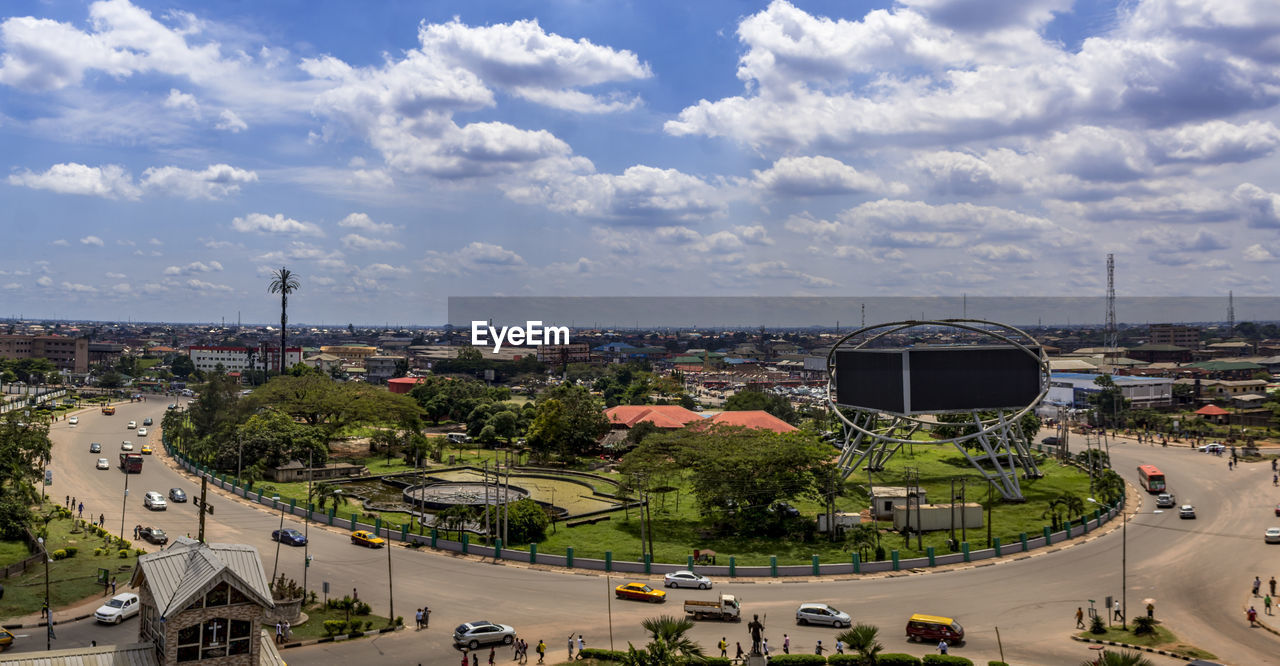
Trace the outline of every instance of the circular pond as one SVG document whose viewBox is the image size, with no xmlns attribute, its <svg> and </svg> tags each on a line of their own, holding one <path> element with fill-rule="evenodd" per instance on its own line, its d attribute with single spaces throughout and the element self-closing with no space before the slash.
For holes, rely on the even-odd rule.
<svg viewBox="0 0 1280 666">
<path fill-rule="evenodd" d="M 486 504 L 497 505 L 506 502 L 515 502 L 529 496 L 529 492 L 517 486 L 500 486 L 495 494 L 493 485 L 476 482 L 450 482 L 408 487 L 403 492 L 404 503 L 424 509 L 436 511 L 459 505 L 482 506 Z M 488 494 L 486 503 L 486 487 Z"/>
</svg>

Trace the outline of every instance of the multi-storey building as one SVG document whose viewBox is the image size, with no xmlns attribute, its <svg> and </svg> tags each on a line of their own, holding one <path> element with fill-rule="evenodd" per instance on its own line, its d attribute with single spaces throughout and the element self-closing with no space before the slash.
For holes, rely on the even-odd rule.
<svg viewBox="0 0 1280 666">
<path fill-rule="evenodd" d="M 1159 345 L 1171 345 L 1194 350 L 1199 348 L 1200 328 L 1193 326 L 1173 324 L 1150 324 L 1149 329 L 1149 343 Z"/>
<path fill-rule="evenodd" d="M 278 369 L 279 348 L 264 346 L 254 349 L 238 346 L 192 346 L 188 348 L 188 353 L 196 369 L 205 372 L 215 371 L 219 365 L 227 372 L 242 372 L 249 370 Z M 287 368 L 301 361 L 303 352 L 300 347 L 287 348 L 285 359 Z"/>
<path fill-rule="evenodd" d="M 80 373 L 87 372 L 89 363 L 89 346 L 88 339 L 83 337 L 77 338 L 55 335 L 0 335 L 0 358 L 11 359 L 44 358 L 49 360 L 59 369 Z"/>
</svg>

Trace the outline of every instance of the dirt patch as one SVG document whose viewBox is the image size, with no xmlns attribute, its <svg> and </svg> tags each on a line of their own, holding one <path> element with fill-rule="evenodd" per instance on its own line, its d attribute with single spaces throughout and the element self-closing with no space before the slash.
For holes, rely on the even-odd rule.
<svg viewBox="0 0 1280 666">
<path fill-rule="evenodd" d="M 355 459 L 368 457 L 369 453 L 369 438 L 352 438 L 354 439 L 337 440 L 329 442 L 330 458 L 340 458 Z"/>
</svg>

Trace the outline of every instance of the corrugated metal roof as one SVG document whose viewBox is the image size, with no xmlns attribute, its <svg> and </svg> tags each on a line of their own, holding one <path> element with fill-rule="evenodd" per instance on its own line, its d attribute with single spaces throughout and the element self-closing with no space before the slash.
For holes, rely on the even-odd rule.
<svg viewBox="0 0 1280 666">
<path fill-rule="evenodd" d="M 169 616 L 184 609 L 202 592 L 209 583 L 224 575 L 249 596 L 265 606 L 273 606 L 271 591 L 255 547 L 237 544 L 202 544 L 186 537 L 178 537 L 166 550 L 140 556 L 135 576 L 142 575 L 156 602 L 158 614 L 162 617 Z"/>
<path fill-rule="evenodd" d="M 120 646 L 102 646 L 38 652 L 4 654 L 0 652 L 0 666 L 160 666 L 151 643 L 139 643 Z M 271 642 L 264 640 L 264 646 Z"/>
</svg>

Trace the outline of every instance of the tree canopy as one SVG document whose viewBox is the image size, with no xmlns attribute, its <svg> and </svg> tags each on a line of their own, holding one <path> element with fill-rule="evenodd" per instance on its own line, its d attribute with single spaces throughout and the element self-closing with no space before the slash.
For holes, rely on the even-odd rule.
<svg viewBox="0 0 1280 666">
<path fill-rule="evenodd" d="M 315 375 L 294 376 L 286 375 L 273 378 L 270 382 L 254 391 L 246 400 L 254 408 L 271 408 L 319 428 L 328 437 L 349 426 L 374 423 L 414 424 L 422 414 L 422 409 L 409 397 L 391 393 L 381 388 L 362 383 L 339 383 L 327 377 Z"/>
</svg>

